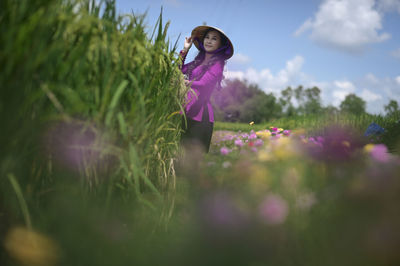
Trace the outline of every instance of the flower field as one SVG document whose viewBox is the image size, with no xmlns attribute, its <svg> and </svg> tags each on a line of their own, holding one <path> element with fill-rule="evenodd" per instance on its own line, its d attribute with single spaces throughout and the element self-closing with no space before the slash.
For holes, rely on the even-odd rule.
<svg viewBox="0 0 400 266">
<path fill-rule="evenodd" d="M 176 44 L 172 46 L 167 38 L 168 22 L 164 25 L 161 14 L 152 32 L 148 33 L 142 16 L 117 15 L 114 1 L 64 0 L 13 1 L 0 1 L 0 64 L 4 66 L 0 73 L 0 115 L 1 123 L 0 148 L 0 265 L 45 266 L 96 265 L 247 265 L 251 266 L 272 265 L 400 265 L 398 249 L 400 245 L 400 134 L 399 117 L 363 116 L 315 116 L 283 118 L 263 124 L 216 123 L 210 153 L 204 154 L 200 149 L 182 150 L 180 141 L 182 118 L 179 114 L 186 90 L 180 70 Z M 379 135 L 364 136 L 365 129 L 373 121 L 386 129 Z"/>
<path fill-rule="evenodd" d="M 326 134 L 317 136 L 305 136 L 306 131 L 301 129 L 291 130 L 271 126 L 262 130 L 244 132 L 218 131 L 214 134 L 210 154 L 203 160 L 190 154 L 193 164 L 184 173 L 191 176 L 189 193 L 191 220 L 197 234 L 188 241 L 197 255 L 191 262 L 197 265 L 229 265 L 235 261 L 239 261 L 236 265 L 394 265 L 400 261 L 395 246 L 400 243 L 400 213 L 398 209 L 400 185 L 400 157 L 389 152 L 385 144 L 372 143 L 371 139 L 359 134 L 352 127 L 336 125 L 325 129 Z M 204 251 L 211 256 L 206 258 L 200 256 Z"/>
</svg>

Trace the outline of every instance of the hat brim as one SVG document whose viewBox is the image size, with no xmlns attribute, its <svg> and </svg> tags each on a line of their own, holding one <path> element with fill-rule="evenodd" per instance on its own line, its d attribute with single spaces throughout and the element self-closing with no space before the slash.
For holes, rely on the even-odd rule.
<svg viewBox="0 0 400 266">
<path fill-rule="evenodd" d="M 234 53 L 234 49 L 231 41 L 230 40 L 223 31 L 215 27 L 203 25 L 204 26 L 198 26 L 192 30 L 191 36 L 193 40 L 193 42 L 197 49 L 200 50 L 200 46 L 198 42 L 198 40 L 203 40 L 205 36 L 204 36 L 206 32 L 210 29 L 217 31 L 225 37 L 230 47 L 230 55 L 229 53 L 226 57 L 226 59 L 228 59 L 232 57 Z M 197 36 L 197 40 L 196 38 Z"/>
</svg>

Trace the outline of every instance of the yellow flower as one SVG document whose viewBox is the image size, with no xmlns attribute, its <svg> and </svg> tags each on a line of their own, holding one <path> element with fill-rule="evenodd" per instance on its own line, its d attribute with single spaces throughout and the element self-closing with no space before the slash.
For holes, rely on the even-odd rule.
<svg viewBox="0 0 400 266">
<path fill-rule="evenodd" d="M 22 227 L 15 227 L 10 230 L 7 234 L 5 240 L 5 248 L 12 257 L 22 265 L 37 266 L 47 265 L 46 266 L 56 265 L 59 255 L 59 247 L 50 239 L 38 233 Z"/>
<path fill-rule="evenodd" d="M 282 128 L 278 128 L 279 133 L 280 132 L 284 131 L 284 129 Z"/>
<path fill-rule="evenodd" d="M 346 141 L 342 141 L 342 145 L 348 147 L 350 147 L 350 142 Z"/>
<path fill-rule="evenodd" d="M 295 143 L 292 142 L 290 138 L 282 138 L 278 140 L 277 140 L 273 150 L 273 154 L 274 158 L 284 160 L 291 158 L 296 157 L 299 153 L 295 144 Z"/>
<path fill-rule="evenodd" d="M 364 146 L 363 151 L 366 153 L 370 153 L 373 149 L 375 145 L 373 144 L 368 144 Z"/>
<path fill-rule="evenodd" d="M 270 161 L 272 159 L 272 155 L 270 154 L 271 153 L 265 150 L 260 150 L 258 153 L 258 160 L 264 162 L 266 161 Z"/>
<path fill-rule="evenodd" d="M 251 127 L 254 123 L 254 121 L 251 121 L 249 124 Z"/>
<path fill-rule="evenodd" d="M 252 165 L 250 169 L 250 175 L 248 180 L 248 184 L 251 190 L 256 193 L 265 193 L 268 189 L 270 185 L 270 181 L 271 181 L 269 174 L 266 168 L 263 167 L 258 165 Z"/>
<path fill-rule="evenodd" d="M 256 134 L 257 136 L 263 139 L 266 139 L 270 137 L 271 136 L 271 132 L 267 130 L 263 130 L 265 131 L 257 131 Z"/>
</svg>

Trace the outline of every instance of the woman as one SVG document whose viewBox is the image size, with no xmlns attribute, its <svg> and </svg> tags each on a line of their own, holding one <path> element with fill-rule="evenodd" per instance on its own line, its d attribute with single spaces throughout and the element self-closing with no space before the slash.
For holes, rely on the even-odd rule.
<svg viewBox="0 0 400 266">
<path fill-rule="evenodd" d="M 191 87 L 187 95 L 187 100 L 185 106 L 185 111 L 187 122 L 184 119 L 183 124 L 184 132 L 182 136 L 182 141 L 183 145 L 199 145 L 205 152 L 209 151 L 213 128 L 214 119 L 212 107 L 210 101 L 211 94 L 216 87 L 220 87 L 221 82 L 223 78 L 223 70 L 226 62 L 233 54 L 233 47 L 231 42 L 227 36 L 218 28 L 207 26 L 199 26 L 192 30 L 191 37 L 185 39 L 184 48 L 180 53 L 183 60 L 182 71 L 186 76 L 185 84 Z M 185 57 L 192 45 L 194 43 L 199 52 L 193 61 L 187 64 L 184 64 Z"/>
</svg>

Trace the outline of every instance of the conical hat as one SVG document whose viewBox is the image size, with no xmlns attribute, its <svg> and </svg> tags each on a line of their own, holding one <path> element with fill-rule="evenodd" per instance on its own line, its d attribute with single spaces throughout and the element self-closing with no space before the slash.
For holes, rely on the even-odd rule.
<svg viewBox="0 0 400 266">
<path fill-rule="evenodd" d="M 226 59 L 228 59 L 233 56 L 234 51 L 233 46 L 230 40 L 222 30 L 215 27 L 203 25 L 204 26 L 198 26 L 192 30 L 191 37 L 192 35 L 193 42 L 196 47 L 196 48 L 200 50 L 200 47 L 199 40 L 203 40 L 205 36 L 204 36 L 206 32 L 210 29 L 212 29 L 219 32 L 227 39 L 228 45 L 231 48 L 228 50 L 228 54 L 226 55 Z"/>
</svg>

